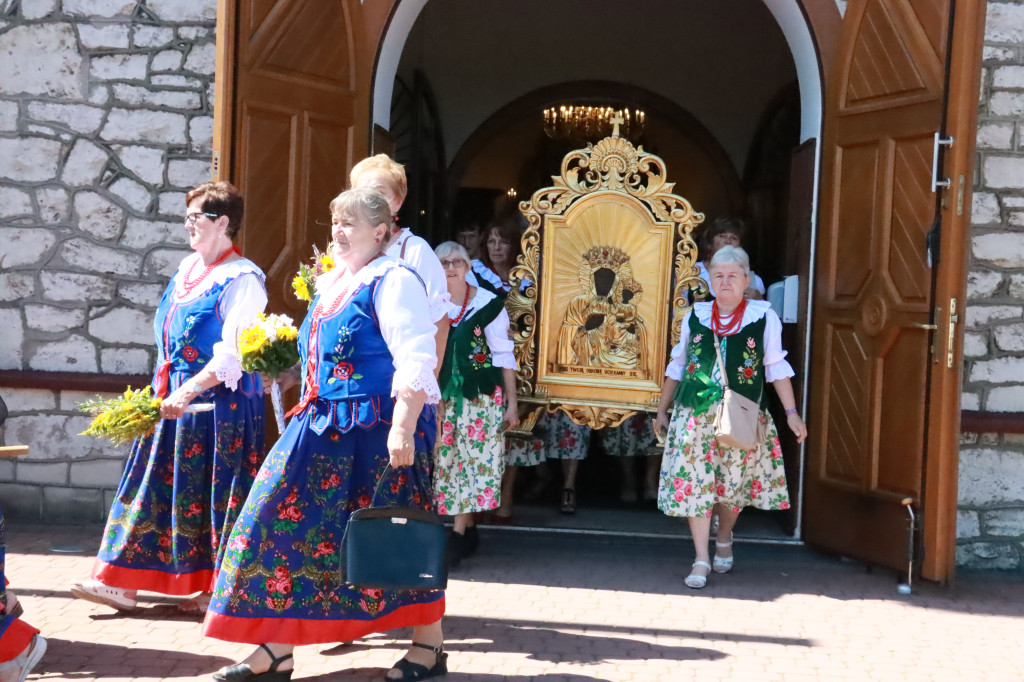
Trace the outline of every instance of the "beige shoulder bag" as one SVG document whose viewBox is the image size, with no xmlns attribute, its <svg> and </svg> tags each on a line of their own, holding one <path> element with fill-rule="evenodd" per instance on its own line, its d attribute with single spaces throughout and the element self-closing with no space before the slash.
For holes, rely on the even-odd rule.
<svg viewBox="0 0 1024 682">
<path fill-rule="evenodd" d="M 726 370 L 720 348 L 719 337 L 715 333 L 714 341 L 724 389 L 723 398 L 719 406 L 714 425 L 716 439 L 719 444 L 743 450 L 753 449 L 758 444 L 760 407 L 758 403 L 730 389 Z"/>
</svg>

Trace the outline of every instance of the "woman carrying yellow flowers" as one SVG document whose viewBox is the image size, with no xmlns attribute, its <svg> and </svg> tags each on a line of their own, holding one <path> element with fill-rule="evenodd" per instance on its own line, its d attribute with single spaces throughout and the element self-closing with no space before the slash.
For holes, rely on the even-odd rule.
<svg viewBox="0 0 1024 682">
<path fill-rule="evenodd" d="M 198 595 L 180 606 L 185 612 L 204 612 L 226 542 L 264 457 L 264 412 L 263 391 L 259 375 L 242 370 L 238 348 L 238 332 L 252 325 L 267 304 L 264 274 L 253 262 L 241 257 L 232 240 L 241 226 L 244 199 L 229 182 L 203 184 L 186 194 L 187 211 L 184 224 L 193 253 L 183 260 L 158 305 L 154 326 L 157 345 L 157 368 L 152 385 L 153 396 L 127 393 L 124 402 L 136 401 L 137 408 L 106 412 L 107 419 L 142 418 L 146 409 L 158 410 L 159 418 L 152 434 L 135 439 L 113 502 L 91 579 L 72 583 L 73 596 L 123 610 L 135 609 L 137 589 L 172 595 Z M 213 405 L 208 411 L 186 411 L 192 403 Z M 131 427 L 121 423 L 98 426 Z"/>
</svg>

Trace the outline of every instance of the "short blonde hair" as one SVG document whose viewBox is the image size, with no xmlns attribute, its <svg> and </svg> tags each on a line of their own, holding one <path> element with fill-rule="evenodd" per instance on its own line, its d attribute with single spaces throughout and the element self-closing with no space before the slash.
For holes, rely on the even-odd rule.
<svg viewBox="0 0 1024 682">
<path fill-rule="evenodd" d="M 374 227 L 384 224 L 389 226 L 392 222 L 390 208 L 384 196 L 375 190 L 367 188 L 357 188 L 344 191 L 331 201 L 330 206 L 332 217 L 342 215 L 349 215 L 366 222 Z M 389 242 L 385 239 L 380 242 L 378 253 L 385 252 Z"/>
<path fill-rule="evenodd" d="M 380 173 L 389 183 L 397 196 L 404 202 L 408 191 L 406 174 L 403 165 L 396 162 L 387 155 L 382 153 L 364 159 L 356 164 L 350 172 L 350 183 L 353 187 L 357 185 L 359 178 L 366 173 L 373 172 Z"/>
</svg>

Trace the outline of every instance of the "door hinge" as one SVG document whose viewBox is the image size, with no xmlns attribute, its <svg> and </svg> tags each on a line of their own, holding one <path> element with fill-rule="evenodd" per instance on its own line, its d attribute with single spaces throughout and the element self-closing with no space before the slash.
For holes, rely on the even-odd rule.
<svg viewBox="0 0 1024 682">
<path fill-rule="evenodd" d="M 933 153 L 931 187 L 932 193 L 936 193 L 939 187 L 949 187 L 951 183 L 948 178 L 938 179 L 939 155 L 941 146 L 951 147 L 954 141 L 953 137 L 942 138 L 939 132 L 934 132 Z"/>
<path fill-rule="evenodd" d="M 957 298 L 950 298 L 950 305 L 948 323 L 947 348 L 947 368 L 953 368 L 955 355 L 954 351 L 954 347 L 956 335 L 956 325 L 959 321 L 959 316 L 957 312 Z"/>
<path fill-rule="evenodd" d="M 212 166 L 211 168 L 213 181 L 219 181 L 220 167 L 220 155 L 219 151 L 214 151 L 212 158 Z"/>
<path fill-rule="evenodd" d="M 957 207 L 957 216 L 963 216 L 963 209 L 965 186 L 965 178 L 963 174 L 958 175 Z"/>
</svg>

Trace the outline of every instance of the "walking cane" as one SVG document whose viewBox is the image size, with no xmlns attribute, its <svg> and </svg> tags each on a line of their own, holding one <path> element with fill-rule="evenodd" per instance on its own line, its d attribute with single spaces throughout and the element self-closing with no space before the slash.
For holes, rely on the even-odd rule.
<svg viewBox="0 0 1024 682">
<path fill-rule="evenodd" d="M 899 594 L 906 595 L 912 594 L 912 586 L 914 565 L 915 543 L 916 517 L 912 506 L 913 502 L 913 498 L 907 497 L 900 502 L 907 510 L 909 518 L 906 541 L 906 552 L 908 564 L 906 578 L 906 583 L 902 582 L 898 584 L 897 591 Z"/>
</svg>

